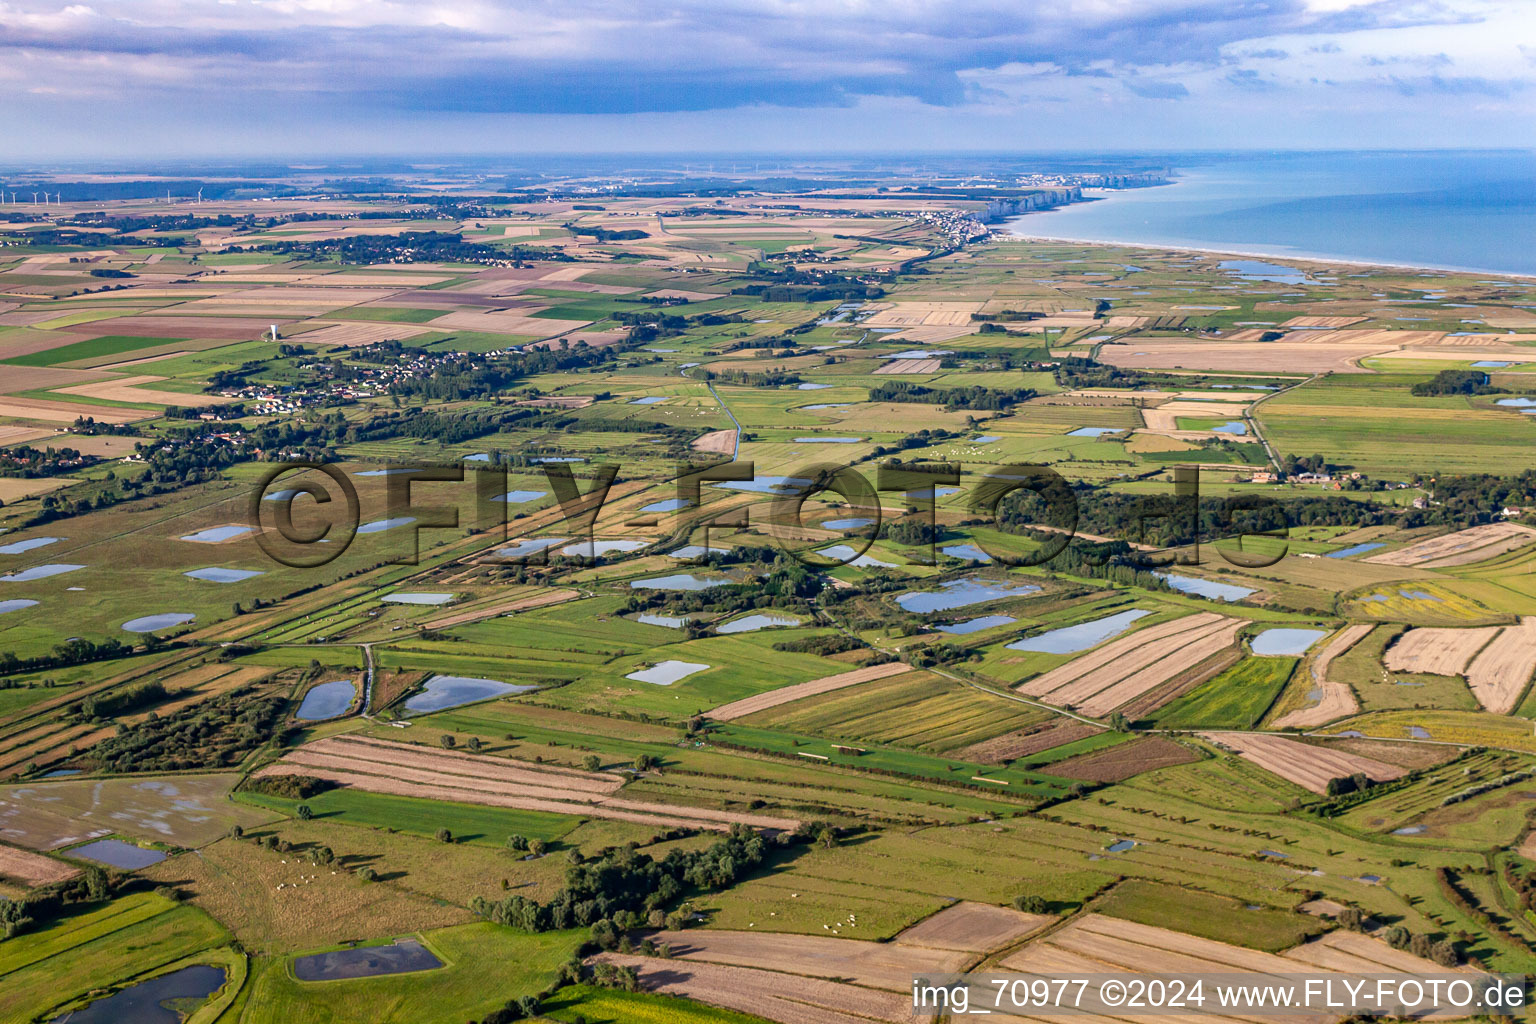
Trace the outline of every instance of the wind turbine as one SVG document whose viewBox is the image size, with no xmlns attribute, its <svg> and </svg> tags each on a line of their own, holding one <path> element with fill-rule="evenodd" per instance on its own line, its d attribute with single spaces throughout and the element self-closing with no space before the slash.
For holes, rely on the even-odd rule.
<svg viewBox="0 0 1536 1024">
<path fill-rule="evenodd" d="M 37 205 L 37 199 L 38 193 L 32 193 L 33 205 Z"/>
<path fill-rule="evenodd" d="M 199 188 L 197 194 L 197 203 L 201 205 L 202 199 L 202 193 L 203 189 Z"/>
</svg>

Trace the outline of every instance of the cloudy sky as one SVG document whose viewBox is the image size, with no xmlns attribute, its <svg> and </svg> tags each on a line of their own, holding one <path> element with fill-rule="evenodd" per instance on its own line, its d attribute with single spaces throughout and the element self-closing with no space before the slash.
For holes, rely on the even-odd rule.
<svg viewBox="0 0 1536 1024">
<path fill-rule="evenodd" d="M 862 0 L 98 0 L 94 3 L 0 0 L 0 94 L 5 102 L 0 161 L 121 158 L 625 151 L 847 152 L 854 151 L 1529 146 L 1536 129 L 1536 0 Z"/>
</svg>

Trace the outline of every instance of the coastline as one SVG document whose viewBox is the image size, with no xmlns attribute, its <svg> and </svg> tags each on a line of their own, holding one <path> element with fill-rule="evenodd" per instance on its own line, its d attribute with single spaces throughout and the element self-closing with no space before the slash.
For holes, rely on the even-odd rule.
<svg viewBox="0 0 1536 1024">
<path fill-rule="evenodd" d="M 1290 252 L 1242 248 L 1215 248 L 1186 244 L 1141 242 L 1124 240 L 1021 233 L 1014 229 L 1014 222 L 1038 214 L 1022 214 L 1005 220 L 1004 227 L 1011 229 L 1002 234 L 1002 238 L 1030 242 L 1046 242 L 1114 246 L 1155 251 L 1167 251 L 1311 263 L 1345 267 L 1424 271 L 1446 274 L 1477 274 L 1522 281 L 1536 281 L 1536 272 L 1525 273 L 1473 267 L 1347 258 L 1338 256 L 1307 255 Z"/>
</svg>

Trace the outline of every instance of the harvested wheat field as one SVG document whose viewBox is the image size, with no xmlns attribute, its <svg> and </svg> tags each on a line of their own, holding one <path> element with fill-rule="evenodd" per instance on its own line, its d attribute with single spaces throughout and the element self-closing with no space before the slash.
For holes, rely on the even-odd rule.
<svg viewBox="0 0 1536 1024">
<path fill-rule="evenodd" d="M 1375 782 L 1390 781 L 1406 774 L 1407 769 L 1370 758 L 1314 744 L 1310 744 L 1270 734 L 1226 732 L 1201 733 L 1205 739 L 1231 750 L 1243 758 L 1280 777 L 1320 795 L 1325 795 L 1330 780 L 1362 773 Z"/>
<path fill-rule="evenodd" d="M 1387 669 L 1397 672 L 1426 673 L 1449 676 L 1463 674 L 1471 661 L 1500 631 L 1500 627 L 1462 628 L 1411 628 L 1386 650 L 1383 656 L 1383 663 Z"/>
<path fill-rule="evenodd" d="M 601 772 L 593 773 L 502 758 L 431 749 L 421 746 L 345 736 L 320 739 L 289 752 L 278 762 L 261 770 L 258 775 L 309 775 L 372 792 L 429 799 L 547 811 L 597 818 L 725 831 L 735 822 L 766 829 L 794 829 L 797 820 L 657 803 L 622 800 L 612 795 L 625 784 L 621 776 Z"/>
<path fill-rule="evenodd" d="M 1085 722 L 1063 718 L 1052 724 L 1037 728 L 1013 731 L 948 753 L 955 758 L 987 764 L 996 764 L 1019 759 L 1100 733 L 1103 729 Z"/>
<path fill-rule="evenodd" d="M 723 705 L 707 713 L 709 717 L 718 721 L 728 721 L 804 698 L 871 681 L 887 678 L 911 671 L 911 666 L 898 662 L 889 662 L 884 664 L 869 666 L 769 691 Z"/>
<path fill-rule="evenodd" d="M 430 331 L 430 328 L 413 325 L 382 322 L 358 322 L 338 323 L 317 321 L 321 326 L 314 330 L 293 335 L 291 340 L 295 339 L 307 344 L 342 347 L 366 346 L 388 340 L 406 340 Z"/>
<path fill-rule="evenodd" d="M 913 1014 L 910 991 L 904 994 L 874 990 L 815 977 L 792 976 L 774 971 L 610 953 L 604 953 L 591 960 L 632 967 L 638 971 L 641 985 L 647 991 L 682 997 L 787 1024 L 868 1024 L 872 1020 L 900 1023 L 931 1019 Z"/>
<path fill-rule="evenodd" d="M 963 900 L 900 932 L 893 940 L 894 944 L 978 953 L 984 953 L 1007 946 L 1057 920 L 1056 915 L 1030 914 L 1008 908 Z"/>
<path fill-rule="evenodd" d="M 68 330 L 72 333 L 88 333 L 94 336 L 106 335 L 174 339 L 203 339 L 233 341 L 258 340 L 270 327 L 273 319 L 234 317 L 229 316 L 155 315 L 130 317 L 99 321 Z M 294 321 L 290 316 L 274 318 L 280 329 Z"/>
<path fill-rule="evenodd" d="M 1180 369 L 1221 370 L 1239 366 L 1252 373 L 1368 372 L 1357 366 L 1357 360 L 1395 349 L 1395 344 L 1367 345 L 1357 344 L 1198 342 L 1139 339 L 1132 343 L 1105 343 L 1100 350 L 1099 361 L 1115 366 L 1151 369 Z"/>
<path fill-rule="evenodd" d="M 1310 728 L 1358 711 L 1359 704 L 1348 684 L 1330 680 L 1327 673 L 1333 660 L 1345 653 L 1376 628 L 1371 624 L 1354 624 L 1341 631 L 1319 652 L 1311 659 L 1309 666 L 1310 675 L 1317 693 L 1316 704 L 1289 712 L 1272 723 L 1273 728 Z"/>
<path fill-rule="evenodd" d="M 981 302 L 932 302 L 900 301 L 890 303 L 887 307 L 879 310 L 865 321 L 865 326 L 876 327 L 958 326 L 971 324 L 970 315 L 983 307 Z"/>
<path fill-rule="evenodd" d="M 842 937 L 750 931 L 695 930 L 655 933 L 654 940 L 668 945 L 676 959 L 764 969 L 792 974 L 842 978 L 858 985 L 897 991 L 909 989 L 913 973 L 925 971 L 959 971 L 974 958 L 958 946 L 931 948 L 899 941 L 886 943 Z"/>
<path fill-rule="evenodd" d="M 9 503 L 56 490 L 78 482 L 68 478 L 27 478 L 5 477 L 0 479 L 0 502 Z M 51 431 L 47 436 L 53 436 Z"/>
<path fill-rule="evenodd" d="M 1281 327 L 1289 329 L 1310 328 L 1330 328 L 1334 329 L 1348 327 L 1366 320 L 1366 316 L 1331 316 L 1303 315 L 1294 317 L 1284 322 Z"/>
<path fill-rule="evenodd" d="M 1103 783 L 1119 782 L 1144 772 L 1200 760 L 1199 755 L 1174 741 L 1161 737 L 1144 737 L 1053 763 L 1048 768 L 1051 774 L 1078 780 Z"/>
<path fill-rule="evenodd" d="M 545 338 L 586 327 L 591 321 L 572 321 L 534 318 L 525 312 L 487 311 L 483 312 L 453 312 L 430 321 L 430 328 L 441 330 L 446 329 L 508 334 Z"/>
<path fill-rule="evenodd" d="M 164 377 L 152 375 L 142 375 L 54 389 L 55 393 L 77 395 L 84 397 L 116 402 L 197 407 L 233 403 L 236 399 L 219 395 L 158 391 L 141 386 L 162 381 Z"/>
<path fill-rule="evenodd" d="M 67 864 L 40 854 L 0 844 L 0 876 L 19 881 L 30 887 L 63 881 L 77 875 L 79 871 Z"/>
<path fill-rule="evenodd" d="M 1515 523 L 1502 522 L 1478 526 L 1416 543 L 1397 550 L 1368 557 L 1361 560 L 1376 564 L 1402 566 L 1443 567 L 1474 563 L 1536 542 L 1536 530 Z"/>
<path fill-rule="evenodd" d="M 872 372 L 876 375 L 895 375 L 928 374 L 937 373 L 941 368 L 940 360 L 936 358 L 889 359 L 881 366 Z"/>
<path fill-rule="evenodd" d="M 1062 707 L 1071 707 L 1091 716 L 1104 716 L 1135 698 L 1162 685 L 1198 663 L 1235 643 L 1237 633 L 1246 621 L 1205 611 L 1133 632 L 1014 688 Z"/>
<path fill-rule="evenodd" d="M 1151 974 L 1246 973 L 1265 975 L 1296 975 L 1311 967 L 1326 971 L 1353 974 L 1403 974 L 1417 978 L 1446 972 L 1433 962 L 1391 948 L 1384 941 L 1365 935 L 1339 931 L 1278 954 L 1262 952 L 1149 925 L 1089 913 L 1041 939 L 1035 940 L 1001 962 L 1002 968 L 1040 974 L 1089 974 L 1116 971 Z M 1230 1020 L 1255 1020 L 1260 1018 L 1201 1014 L 1203 1019 Z M 1318 1014 L 1305 1019 L 1318 1020 Z"/>
<path fill-rule="evenodd" d="M 737 431 L 733 429 L 722 429 L 708 432 L 693 440 L 690 445 L 694 450 L 729 455 L 735 453 L 737 442 Z"/>
<path fill-rule="evenodd" d="M 1473 694 L 1484 709 L 1497 714 L 1508 714 L 1512 712 L 1536 668 L 1536 618 L 1524 616 L 1517 625 L 1503 628 L 1495 639 L 1482 649 L 1466 668 L 1465 675 Z"/>
</svg>

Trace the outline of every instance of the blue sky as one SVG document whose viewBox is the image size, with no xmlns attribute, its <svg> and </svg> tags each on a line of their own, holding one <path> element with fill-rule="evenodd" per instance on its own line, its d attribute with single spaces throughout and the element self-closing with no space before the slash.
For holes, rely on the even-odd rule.
<svg viewBox="0 0 1536 1024">
<path fill-rule="evenodd" d="M 0 135 L 0 161 L 118 158 L 630 151 L 788 152 L 1529 146 L 1536 130 L 1536 0 L 964 0 L 930 4 L 895 0 L 678 0 L 656 3 L 562 0 L 107 0 L 95 3 L 0 0 L 0 88 L 8 130 Z"/>
</svg>

